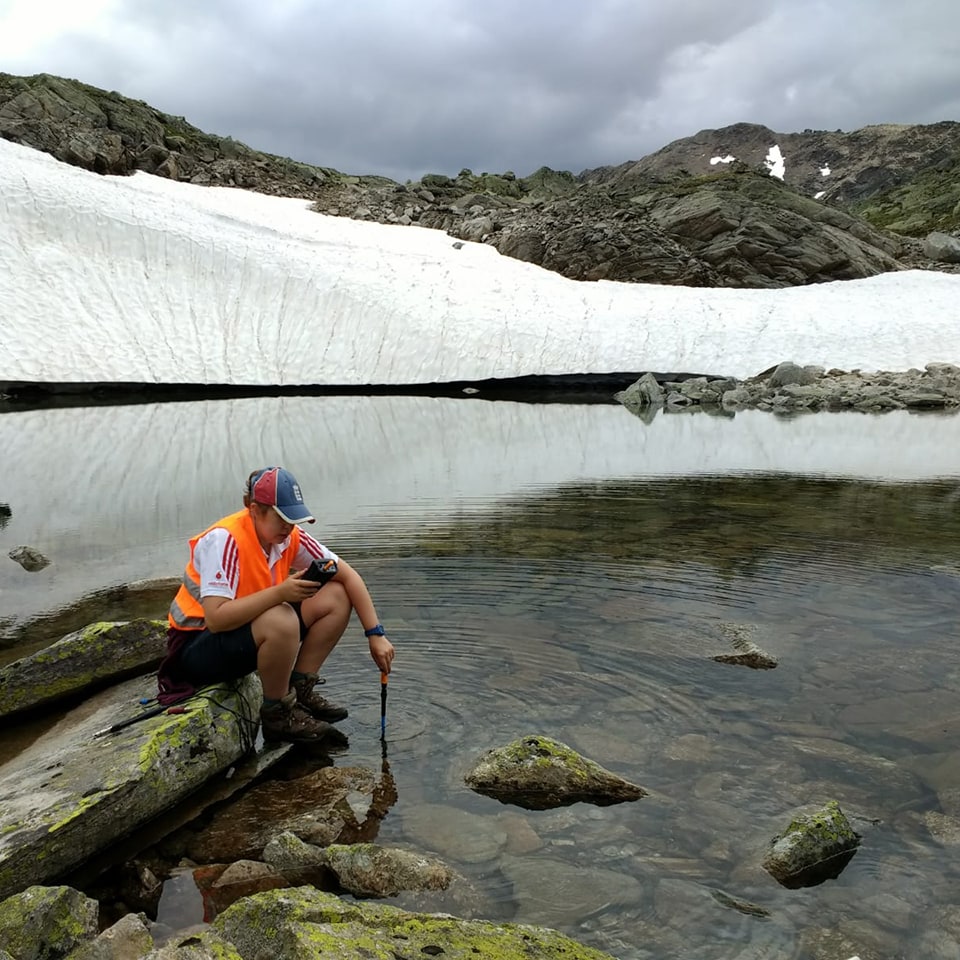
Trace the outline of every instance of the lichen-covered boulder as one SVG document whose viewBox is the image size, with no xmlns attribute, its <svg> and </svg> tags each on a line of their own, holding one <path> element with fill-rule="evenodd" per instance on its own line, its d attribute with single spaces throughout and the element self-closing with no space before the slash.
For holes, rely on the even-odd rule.
<svg viewBox="0 0 960 960">
<path fill-rule="evenodd" d="M 99 907 L 96 901 L 67 886 L 49 887 L 34 885 L 0 902 L 0 947 L 19 960 L 44 960 L 65 955 L 75 948 L 97 936 Z"/>
<path fill-rule="evenodd" d="M 79 692 L 91 686 L 129 675 L 135 671 L 148 669 L 159 662 L 165 652 L 167 623 L 159 621 L 140 619 L 127 622 L 105 622 L 93 623 L 30 655 L 0 668 L 0 717 L 51 702 Z"/>
<path fill-rule="evenodd" d="M 610 956 L 546 928 L 472 920 L 459 920 L 451 916 L 409 912 L 385 905 L 351 903 L 309 886 L 261 893 L 237 902 L 213 922 L 214 930 L 235 946 L 242 957 L 282 957 L 286 960 L 317 960 L 322 957 L 338 960 L 391 960 L 398 957 L 442 956 L 446 960 L 474 960 L 478 957 L 495 957 L 505 960 L 610 960 Z"/>
<path fill-rule="evenodd" d="M 527 735 L 483 755 L 465 778 L 465 783 L 477 792 L 494 798 L 505 804 L 512 803 L 527 809 L 549 809 L 579 802 L 587 802 L 602 806 L 640 799 L 647 795 L 647 791 L 580 755 L 569 746 L 542 735 Z"/>
<path fill-rule="evenodd" d="M 350 845 L 340 844 L 329 845 L 324 852 L 326 865 L 336 876 L 341 887 L 357 897 L 385 897 L 394 896 L 403 891 L 446 890 L 454 876 L 449 868 L 438 860 L 400 849 L 383 847 L 370 843 Z"/>
<path fill-rule="evenodd" d="M 191 932 L 173 939 L 142 957 L 141 960 L 245 960 L 234 946 L 212 931 L 206 930 L 200 932 Z"/>
<path fill-rule="evenodd" d="M 783 885 L 791 888 L 811 886 L 837 877 L 855 853 L 861 838 L 853 829 L 836 801 L 829 801 L 821 807 L 808 812 L 798 812 L 784 831 L 773 839 L 763 859 L 763 867 Z"/>
<path fill-rule="evenodd" d="M 188 702 L 184 715 L 154 715 L 137 703 L 147 690 L 141 677 L 100 692 L 32 742 L 0 769 L 0 897 L 12 895 L 32 885 L 52 882 L 183 799 L 246 753 L 254 743 L 262 694 L 258 677 L 252 674 L 235 684 L 212 687 Z M 149 687 L 156 691 L 156 679 L 151 677 Z"/>
</svg>

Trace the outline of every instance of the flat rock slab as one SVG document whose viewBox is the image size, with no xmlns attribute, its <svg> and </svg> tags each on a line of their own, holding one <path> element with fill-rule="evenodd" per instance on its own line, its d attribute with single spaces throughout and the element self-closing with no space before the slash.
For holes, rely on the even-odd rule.
<svg viewBox="0 0 960 960">
<path fill-rule="evenodd" d="M 93 623 L 30 655 L 0 668 L 0 717 L 49 703 L 100 684 L 147 669 L 159 662 L 165 653 L 167 623 L 142 619 L 125 622 L 105 622 Z"/>
<path fill-rule="evenodd" d="M 466 784 L 479 793 L 529 809 L 549 809 L 584 801 L 603 806 L 639 799 L 647 795 L 647 791 L 580 755 L 569 746 L 541 735 L 528 735 L 484 754 L 465 778 Z"/>
<path fill-rule="evenodd" d="M 242 957 L 282 957 L 288 960 L 313 960 L 319 956 L 351 960 L 369 960 L 373 957 L 394 958 L 442 957 L 446 960 L 474 960 L 478 958 L 510 958 L 514 960 L 611 960 L 609 955 L 579 943 L 555 931 L 535 926 L 459 919 L 450 916 L 407 912 L 387 905 L 350 902 L 307 886 L 259 893 L 235 903 L 214 921 L 212 930 L 234 946 Z"/>
<path fill-rule="evenodd" d="M 246 677 L 235 690 L 224 686 L 210 687 L 186 704 L 188 714 L 154 716 L 103 737 L 96 734 L 143 710 L 138 701 L 155 693 L 155 677 L 133 679 L 101 693 L 70 713 L 11 761 L 0 767 L 0 899 L 58 877 L 187 796 L 216 773 L 227 768 L 253 744 L 262 692 L 256 676 Z"/>
</svg>

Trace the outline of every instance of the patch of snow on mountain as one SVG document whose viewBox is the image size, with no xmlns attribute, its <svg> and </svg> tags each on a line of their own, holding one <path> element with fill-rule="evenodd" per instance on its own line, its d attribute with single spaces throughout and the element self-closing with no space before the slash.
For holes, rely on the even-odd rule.
<svg viewBox="0 0 960 960">
<path fill-rule="evenodd" d="M 724 157 L 715 156 L 710 159 L 710 164 L 715 165 L 719 163 L 724 164 L 730 163 L 735 161 L 737 159 L 732 155 L 728 155 Z"/>
<path fill-rule="evenodd" d="M 769 150 L 765 160 L 765 164 L 769 171 L 770 176 L 783 180 L 785 173 L 785 159 L 782 155 L 779 145 L 774 144 Z"/>
</svg>

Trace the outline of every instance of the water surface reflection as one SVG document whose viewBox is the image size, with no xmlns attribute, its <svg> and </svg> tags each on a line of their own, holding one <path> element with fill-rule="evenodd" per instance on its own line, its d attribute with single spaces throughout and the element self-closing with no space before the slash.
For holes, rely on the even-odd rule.
<svg viewBox="0 0 960 960">
<path fill-rule="evenodd" d="M 324 514 L 322 537 L 363 569 L 399 650 L 388 706 L 387 741 L 397 799 L 380 825 L 378 840 L 440 855 L 475 884 L 499 917 L 550 925 L 620 957 L 834 957 L 956 953 L 957 871 L 950 853 L 960 836 L 956 631 L 960 578 L 957 418 L 813 417 L 788 422 L 739 416 L 730 421 L 684 416 L 643 424 L 616 407 L 544 408 L 402 398 L 370 404 L 360 397 L 318 418 L 320 399 L 182 405 L 204 441 L 188 452 L 155 429 L 138 457 L 123 440 L 94 469 L 50 411 L 51 448 L 36 444 L 26 472 L 51 478 L 46 511 L 18 480 L 4 495 L 12 507 L 9 535 L 59 555 L 59 579 L 43 600 L 3 593 L 8 612 L 26 618 L 55 597 L 70 599 L 120 578 L 168 574 L 180 560 L 183 536 L 238 500 L 247 466 L 282 461 L 300 475 L 309 503 Z M 531 731 L 550 734 L 653 792 L 639 803 L 533 812 L 509 808 L 466 790 L 461 776 L 480 752 Z M 837 880 L 806 890 L 783 889 L 758 867 L 759 851 L 797 804 L 837 798 L 864 837 L 863 846 Z M 349 750 L 334 762 L 381 769 L 379 681 L 354 629 L 329 662 L 330 696 L 351 702 Z M 780 661 L 775 670 L 756 672 L 712 661 L 729 647 L 725 627 L 738 625 Z M 105 432 L 126 418 L 123 407 L 94 428 Z M 169 430 L 171 410 L 143 414 Z M 101 478 L 123 478 L 105 499 Z"/>
</svg>

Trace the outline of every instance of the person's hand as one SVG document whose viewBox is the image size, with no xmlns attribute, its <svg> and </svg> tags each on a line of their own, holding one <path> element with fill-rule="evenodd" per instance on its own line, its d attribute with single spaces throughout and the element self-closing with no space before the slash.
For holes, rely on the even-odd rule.
<svg viewBox="0 0 960 960">
<path fill-rule="evenodd" d="M 282 600 L 289 603 L 299 603 L 313 596 L 321 586 L 318 582 L 301 578 L 301 574 L 305 571 L 291 571 L 290 575 L 279 585 Z"/>
<path fill-rule="evenodd" d="M 393 645 L 386 636 L 371 636 L 369 640 L 370 655 L 382 673 L 389 674 L 395 654 L 395 650 Z"/>
</svg>

